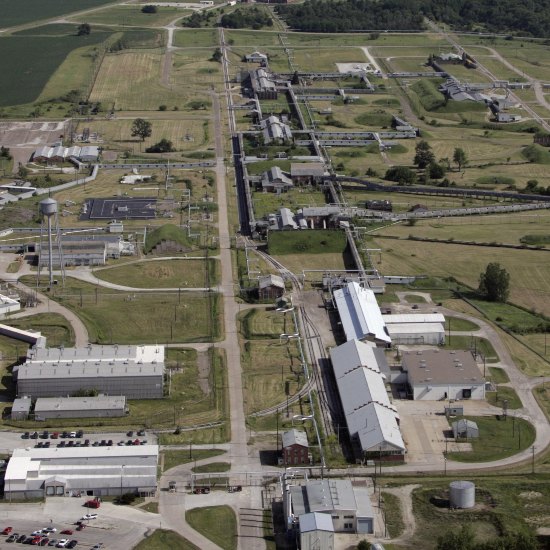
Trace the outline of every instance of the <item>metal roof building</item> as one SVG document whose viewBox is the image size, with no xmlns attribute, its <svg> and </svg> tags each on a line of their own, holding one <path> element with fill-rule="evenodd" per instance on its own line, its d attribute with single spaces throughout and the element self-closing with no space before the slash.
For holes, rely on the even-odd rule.
<svg viewBox="0 0 550 550">
<path fill-rule="evenodd" d="M 451 426 L 452 428 L 454 438 L 479 438 L 479 430 L 478 426 L 476 422 L 465 419 L 460 419 L 460 420 L 453 422 Z"/>
<path fill-rule="evenodd" d="M 300 540 L 300 550 L 334 550 L 334 528 L 331 517 L 328 513 L 313 512 L 299 516 Z"/>
<path fill-rule="evenodd" d="M 11 410 L 11 420 L 27 420 L 31 409 L 32 401 L 29 397 L 25 397 L 21 398 L 16 398 L 13 402 Z"/>
<path fill-rule="evenodd" d="M 423 314 L 425 313 L 412 313 L 408 314 L 383 314 L 382 317 L 386 325 L 392 324 L 425 323 L 438 323 L 445 324 L 445 318 L 443 314 L 437 313 Z"/>
<path fill-rule="evenodd" d="M 158 445 L 143 445 L 138 446 L 86 447 L 52 448 L 43 449 L 25 448 L 14 449 L 13 454 L 9 461 L 5 476 L 5 498 L 25 499 L 49 496 L 67 496 L 78 491 L 93 496 L 121 495 L 128 492 L 144 494 L 151 494 L 156 491 L 157 481 Z"/>
<path fill-rule="evenodd" d="M 370 345 L 356 341 L 351 341 L 330 350 L 330 355 L 350 437 L 359 444 L 363 456 L 380 459 L 390 457 L 396 460 L 403 456 L 406 450 L 399 427 L 397 410 L 391 403 L 385 385 L 385 378 L 380 369 L 387 370 L 387 365 L 376 349 Z"/>
<path fill-rule="evenodd" d="M 294 485 L 287 487 L 290 494 L 290 506 L 289 515 L 293 518 L 300 518 L 305 514 L 318 512 L 327 514 L 332 520 L 334 532 L 365 533 L 372 533 L 374 526 L 374 514 L 368 493 L 361 491 L 356 491 L 349 480 L 326 479 L 308 481 L 303 485 Z"/>
<path fill-rule="evenodd" d="M 69 396 L 82 390 L 94 390 L 107 395 L 124 396 L 129 399 L 163 398 L 164 364 L 164 346 L 145 345 L 139 346 L 94 346 L 90 345 L 83 348 L 54 348 L 30 349 L 27 353 L 27 362 L 14 368 L 17 384 L 18 395 L 30 395 L 34 397 L 54 397 Z"/>
<path fill-rule="evenodd" d="M 436 350 L 404 351 L 402 357 L 402 366 L 407 375 L 408 383 L 414 399 L 434 400 L 451 399 L 485 399 L 485 381 L 470 351 L 456 350 L 458 351 Z"/>
<path fill-rule="evenodd" d="M 8 313 L 20 310 L 21 308 L 20 302 L 7 296 L 0 294 L 0 317 Z"/>
<path fill-rule="evenodd" d="M 274 166 L 262 174 L 261 180 L 262 190 L 276 192 L 286 191 L 294 186 L 293 181 L 282 172 L 281 168 L 277 166 Z"/>
<path fill-rule="evenodd" d="M 67 397 L 39 398 L 36 400 L 34 412 L 35 416 L 35 420 L 43 420 L 54 418 L 80 418 L 103 417 L 117 417 L 124 416 L 126 412 L 126 398 L 123 396 L 108 396 L 100 395 L 92 397 Z"/>
<path fill-rule="evenodd" d="M 388 333 L 379 307 L 373 291 L 362 287 L 357 282 L 348 282 L 346 286 L 334 292 L 334 297 L 338 311 L 347 340 L 368 340 L 373 341 L 377 344 L 387 346 L 391 344 L 391 339 Z"/>
<path fill-rule="evenodd" d="M 260 125 L 265 145 L 274 141 L 286 141 L 292 139 L 292 132 L 289 125 L 284 123 L 275 115 L 272 115 L 267 118 L 260 121 Z"/>
</svg>

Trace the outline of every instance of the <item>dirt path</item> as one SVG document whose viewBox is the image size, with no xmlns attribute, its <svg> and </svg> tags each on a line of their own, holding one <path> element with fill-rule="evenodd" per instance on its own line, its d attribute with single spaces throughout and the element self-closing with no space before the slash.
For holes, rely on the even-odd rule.
<svg viewBox="0 0 550 550">
<path fill-rule="evenodd" d="M 390 539 L 392 543 L 410 543 L 410 541 L 414 535 L 416 528 L 416 523 L 412 503 L 412 491 L 422 486 L 417 484 L 393 488 L 385 488 L 384 491 L 393 495 L 399 499 L 401 507 L 401 512 L 404 525 L 404 529 L 401 535 L 394 539 Z"/>
</svg>

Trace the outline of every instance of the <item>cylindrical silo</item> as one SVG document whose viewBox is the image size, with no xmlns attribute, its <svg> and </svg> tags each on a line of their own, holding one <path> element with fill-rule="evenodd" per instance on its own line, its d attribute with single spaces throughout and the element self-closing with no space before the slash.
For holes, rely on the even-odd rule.
<svg viewBox="0 0 550 550">
<path fill-rule="evenodd" d="M 475 483 L 468 481 L 454 481 L 449 484 L 450 496 L 449 500 L 451 508 L 456 508 L 465 509 L 475 507 Z"/>
</svg>

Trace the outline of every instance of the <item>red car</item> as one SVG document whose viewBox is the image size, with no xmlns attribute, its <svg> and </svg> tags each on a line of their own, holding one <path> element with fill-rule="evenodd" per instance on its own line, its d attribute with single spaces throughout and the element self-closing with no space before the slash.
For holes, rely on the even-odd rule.
<svg viewBox="0 0 550 550">
<path fill-rule="evenodd" d="M 73 534 L 73 530 L 69 529 L 62 530 L 60 534 L 71 535 Z"/>
<path fill-rule="evenodd" d="M 13 530 L 13 528 L 11 527 L 6 527 L 2 532 L 3 535 L 9 535 Z"/>
</svg>

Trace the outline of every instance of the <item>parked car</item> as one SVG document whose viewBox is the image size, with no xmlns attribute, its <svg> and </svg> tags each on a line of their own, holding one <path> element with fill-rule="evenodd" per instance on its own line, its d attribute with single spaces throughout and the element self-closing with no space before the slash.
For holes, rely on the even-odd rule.
<svg viewBox="0 0 550 550">
<path fill-rule="evenodd" d="M 53 527 L 47 527 L 42 529 L 42 533 L 44 533 L 44 534 L 57 532 L 57 528 Z"/>
<path fill-rule="evenodd" d="M 33 536 L 37 536 L 42 535 L 42 530 L 36 530 L 31 533 Z"/>
<path fill-rule="evenodd" d="M 6 542 L 10 543 L 14 542 L 18 539 L 20 535 L 17 533 L 12 533 L 6 540 Z"/>
<path fill-rule="evenodd" d="M 36 431 L 31 434 L 30 433 L 30 438 L 34 439 L 38 439 L 38 431 L 37 433 Z"/>
<path fill-rule="evenodd" d="M 127 433 L 127 437 L 133 437 L 134 433 L 133 431 L 128 431 Z"/>
<path fill-rule="evenodd" d="M 13 530 L 13 529 L 10 525 L 9 527 L 5 527 L 2 532 L 3 535 L 9 535 Z"/>
<path fill-rule="evenodd" d="M 67 544 L 67 548 L 75 548 L 77 546 L 78 542 L 78 541 L 73 539 Z"/>
<path fill-rule="evenodd" d="M 146 434 L 145 430 L 143 429 L 142 429 L 137 432 L 138 437 L 139 436 L 145 436 Z"/>
<path fill-rule="evenodd" d="M 76 438 L 77 436 L 77 432 L 75 431 L 73 431 L 69 433 L 69 437 L 72 438 Z"/>
<path fill-rule="evenodd" d="M 57 446 L 60 447 L 61 447 L 61 448 L 66 446 L 66 442 L 63 440 L 59 442 Z"/>
<path fill-rule="evenodd" d="M 27 536 L 23 534 L 24 535 L 22 535 L 17 539 L 17 543 L 22 543 L 26 540 Z"/>
<path fill-rule="evenodd" d="M 81 520 L 88 520 L 97 519 L 98 515 L 99 514 L 93 513 L 89 513 L 91 514 L 86 514 L 83 516 L 82 516 Z"/>
<path fill-rule="evenodd" d="M 78 531 L 83 531 L 81 530 L 85 529 L 86 525 L 83 523 L 82 523 L 78 525 L 76 529 Z"/>
<path fill-rule="evenodd" d="M 103 543 L 100 542 L 100 543 L 95 544 L 92 548 L 91 550 L 101 550 L 102 546 L 103 548 Z"/>
<path fill-rule="evenodd" d="M 112 441 L 111 439 L 107 441 L 107 445 L 109 446 L 113 446 L 113 439 Z"/>
<path fill-rule="evenodd" d="M 49 431 L 45 430 L 44 430 L 40 436 L 43 439 L 49 439 Z"/>
<path fill-rule="evenodd" d="M 57 542 L 56 547 L 61 548 L 65 548 L 69 542 L 69 540 L 67 539 L 61 539 Z"/>
<path fill-rule="evenodd" d="M 73 530 L 69 529 L 66 529 L 60 532 L 62 533 L 60 534 L 71 535 L 73 534 Z"/>
<path fill-rule="evenodd" d="M 61 437 L 64 438 L 68 438 L 69 436 L 69 432 L 65 431 L 63 431 Z"/>
<path fill-rule="evenodd" d="M 48 537 L 45 537 L 41 540 L 40 545 L 41 546 L 47 546 L 49 544 L 50 540 Z"/>
<path fill-rule="evenodd" d="M 76 437 L 78 438 L 82 438 L 84 434 L 83 430 L 78 430 L 76 433 Z"/>
<path fill-rule="evenodd" d="M 50 542 L 49 540 L 48 546 L 52 546 L 50 547 L 56 546 L 56 545 L 58 541 L 57 539 L 50 539 Z"/>
<path fill-rule="evenodd" d="M 83 445 L 87 447 L 90 445 L 90 441 L 89 439 L 85 439 Z"/>
<path fill-rule="evenodd" d="M 58 433 L 60 432 L 53 432 L 50 437 L 52 439 L 58 439 L 60 434 Z"/>
<path fill-rule="evenodd" d="M 21 436 L 22 439 L 29 439 L 30 437 L 30 432 L 24 432 Z"/>
</svg>

